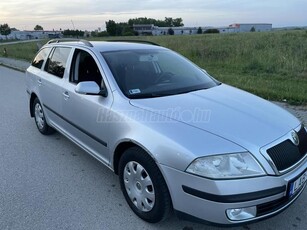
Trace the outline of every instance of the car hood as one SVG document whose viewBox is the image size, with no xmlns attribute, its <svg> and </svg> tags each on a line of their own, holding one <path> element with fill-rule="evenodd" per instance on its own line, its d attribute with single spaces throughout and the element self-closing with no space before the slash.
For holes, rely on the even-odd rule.
<svg viewBox="0 0 307 230">
<path fill-rule="evenodd" d="M 278 106 L 256 96 L 228 85 L 223 84 L 209 89 L 196 91 L 184 94 L 146 99 L 136 99 L 130 101 L 131 105 L 155 113 L 159 114 L 163 117 L 178 121 L 221 137 L 237 144 L 247 149 L 254 148 L 259 148 L 279 138 L 300 125 L 300 122 L 292 115 Z M 182 134 L 178 133 L 178 135 L 193 135 L 193 133 L 187 134 Z"/>
</svg>

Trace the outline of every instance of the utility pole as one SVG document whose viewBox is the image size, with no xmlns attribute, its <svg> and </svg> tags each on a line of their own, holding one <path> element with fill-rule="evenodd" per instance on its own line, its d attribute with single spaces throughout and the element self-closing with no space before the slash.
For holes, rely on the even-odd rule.
<svg viewBox="0 0 307 230">
<path fill-rule="evenodd" d="M 73 24 L 73 28 L 75 31 L 75 27 L 73 21 L 74 20 L 71 20 L 72 26 Z"/>
</svg>

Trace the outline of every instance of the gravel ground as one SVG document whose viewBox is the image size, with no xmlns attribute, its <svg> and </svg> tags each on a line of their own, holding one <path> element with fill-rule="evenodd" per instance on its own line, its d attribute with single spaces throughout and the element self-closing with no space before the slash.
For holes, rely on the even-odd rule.
<svg viewBox="0 0 307 230">
<path fill-rule="evenodd" d="M 297 117 L 306 125 L 307 125 L 307 106 L 293 106 L 286 103 L 278 102 L 273 102 L 276 104 L 286 109 L 292 113 Z M 13 59 L 9 58 L 0 57 L 0 64 L 23 72 L 29 67 L 30 63 L 26 61 L 18 60 Z"/>
</svg>

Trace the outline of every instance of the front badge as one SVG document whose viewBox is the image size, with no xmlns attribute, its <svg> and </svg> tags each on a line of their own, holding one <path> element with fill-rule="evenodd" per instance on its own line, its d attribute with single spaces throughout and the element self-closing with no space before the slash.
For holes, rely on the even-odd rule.
<svg viewBox="0 0 307 230">
<path fill-rule="evenodd" d="M 291 132 L 292 141 L 297 147 L 299 144 L 299 138 L 296 132 L 294 131 Z"/>
</svg>

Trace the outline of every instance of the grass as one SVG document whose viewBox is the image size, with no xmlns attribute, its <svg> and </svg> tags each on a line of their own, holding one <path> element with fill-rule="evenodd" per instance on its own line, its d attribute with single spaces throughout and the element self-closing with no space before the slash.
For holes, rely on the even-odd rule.
<svg viewBox="0 0 307 230">
<path fill-rule="evenodd" d="M 1 57 L 5 57 L 4 53 L 3 52 L 4 46 L 7 50 L 7 54 L 6 57 L 22 60 L 29 61 L 29 62 L 33 60 L 34 57 L 38 50 L 38 46 L 39 47 L 48 41 L 40 41 L 38 42 L 34 42 L 22 43 L 6 45 L 0 43 L 0 51 L 1 51 L 0 55 Z"/>
<path fill-rule="evenodd" d="M 183 36 L 159 36 L 137 37 L 127 37 L 123 39 L 136 39 L 152 41 L 176 51 L 187 57 L 201 67 L 205 69 L 214 77 L 223 82 L 237 87 L 253 93 L 270 100 L 283 101 L 293 104 L 307 105 L 307 30 L 287 31 L 254 33 L 224 34 L 214 34 Z M 36 43 L 30 43 L 7 46 L 9 56 L 19 59 L 31 60 L 37 50 Z"/>
</svg>

